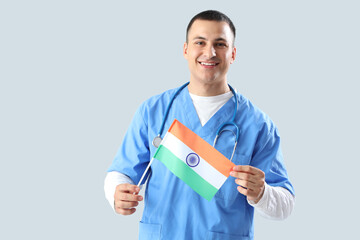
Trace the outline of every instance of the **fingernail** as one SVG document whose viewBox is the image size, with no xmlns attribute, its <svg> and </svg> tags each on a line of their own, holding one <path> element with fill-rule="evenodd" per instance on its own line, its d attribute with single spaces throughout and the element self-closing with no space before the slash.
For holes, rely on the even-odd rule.
<svg viewBox="0 0 360 240">
<path fill-rule="evenodd" d="M 138 197 L 139 201 L 142 201 L 144 199 L 142 198 L 144 197 L 140 196 Z"/>
</svg>

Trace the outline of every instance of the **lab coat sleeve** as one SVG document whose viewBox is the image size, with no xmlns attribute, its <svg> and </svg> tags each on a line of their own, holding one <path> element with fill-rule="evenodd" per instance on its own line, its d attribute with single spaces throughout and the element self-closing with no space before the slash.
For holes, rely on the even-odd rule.
<svg viewBox="0 0 360 240">
<path fill-rule="evenodd" d="M 126 133 L 122 143 L 115 157 L 111 166 L 109 167 L 108 172 L 112 172 L 115 171 L 123 174 L 127 176 L 131 179 L 134 184 L 138 184 L 138 183 L 148 164 L 150 160 L 150 156 L 148 134 L 148 127 L 143 117 L 144 111 L 144 104 L 139 107 L 139 108 L 136 112 L 134 117 Z M 147 178 L 147 176 L 143 180 L 143 184 Z M 147 175 L 150 173 L 148 171 Z"/>
</svg>

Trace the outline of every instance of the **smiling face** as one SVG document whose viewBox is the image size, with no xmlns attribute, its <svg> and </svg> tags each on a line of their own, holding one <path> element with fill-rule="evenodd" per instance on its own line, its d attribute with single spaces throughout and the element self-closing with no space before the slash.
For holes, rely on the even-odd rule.
<svg viewBox="0 0 360 240">
<path fill-rule="evenodd" d="M 234 62 L 236 54 L 236 49 L 234 46 L 234 37 L 229 26 L 226 22 L 221 22 L 205 20 L 196 20 L 191 27 L 188 33 L 188 37 L 187 41 L 184 45 L 183 53 L 185 58 L 187 59 L 190 72 L 190 83 L 195 83 L 199 85 L 214 84 L 222 84 L 226 83 L 226 76 L 230 65 Z"/>
</svg>

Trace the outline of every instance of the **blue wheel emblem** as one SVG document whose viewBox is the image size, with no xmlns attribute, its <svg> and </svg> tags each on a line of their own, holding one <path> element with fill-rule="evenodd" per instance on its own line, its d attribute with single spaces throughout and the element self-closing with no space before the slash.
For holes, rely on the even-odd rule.
<svg viewBox="0 0 360 240">
<path fill-rule="evenodd" d="M 188 166 L 192 167 L 196 167 L 199 164 L 200 160 L 199 156 L 195 153 L 190 153 L 186 158 L 186 162 Z"/>
</svg>

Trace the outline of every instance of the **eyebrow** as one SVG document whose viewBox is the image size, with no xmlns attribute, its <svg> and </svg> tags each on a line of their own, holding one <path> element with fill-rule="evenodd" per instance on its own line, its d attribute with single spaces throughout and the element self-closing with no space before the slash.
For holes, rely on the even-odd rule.
<svg viewBox="0 0 360 240">
<path fill-rule="evenodd" d="M 194 36 L 193 40 L 198 40 L 196 39 L 204 40 L 208 40 L 206 38 L 199 36 L 195 37 Z"/>
<path fill-rule="evenodd" d="M 193 40 L 198 40 L 196 39 L 205 40 L 209 40 L 204 37 L 198 36 L 196 37 L 194 37 Z M 227 40 L 223 38 L 220 37 L 220 38 L 215 39 L 215 41 L 222 41 L 227 42 Z"/>
</svg>

